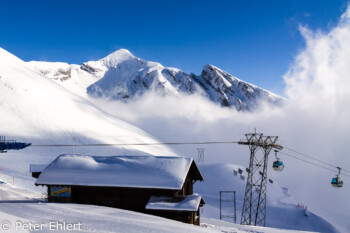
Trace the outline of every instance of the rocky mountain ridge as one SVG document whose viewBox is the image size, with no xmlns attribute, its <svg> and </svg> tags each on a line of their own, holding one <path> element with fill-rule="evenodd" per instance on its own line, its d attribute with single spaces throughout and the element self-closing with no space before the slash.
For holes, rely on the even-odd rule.
<svg viewBox="0 0 350 233">
<path fill-rule="evenodd" d="M 204 66 L 201 75 L 189 74 L 175 68 L 165 67 L 156 62 L 145 61 L 132 55 L 127 49 L 121 49 L 97 61 L 91 61 L 83 63 L 80 67 L 80 75 L 89 76 L 90 82 L 86 82 L 86 93 L 90 96 L 97 98 L 105 98 L 124 101 L 129 101 L 150 91 L 155 91 L 161 95 L 174 95 L 176 96 L 197 94 L 204 95 L 212 101 L 226 107 L 233 107 L 239 110 L 246 110 L 251 111 L 258 108 L 262 102 L 266 102 L 270 104 L 279 106 L 285 101 L 284 98 L 249 83 L 245 82 L 222 70 L 210 64 Z M 79 74 L 72 75 L 71 73 L 78 68 L 76 65 L 70 65 L 66 63 L 59 63 L 52 66 L 46 64 L 45 67 L 39 65 L 40 62 L 31 62 L 27 64 L 47 76 L 62 84 L 75 76 L 79 76 Z"/>
</svg>

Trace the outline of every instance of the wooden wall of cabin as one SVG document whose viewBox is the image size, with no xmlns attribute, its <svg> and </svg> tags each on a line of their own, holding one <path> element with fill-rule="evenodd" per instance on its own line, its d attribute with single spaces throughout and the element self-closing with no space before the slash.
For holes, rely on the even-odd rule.
<svg viewBox="0 0 350 233">
<path fill-rule="evenodd" d="M 171 190 L 155 189 L 142 189 L 126 188 L 104 187 L 72 186 L 72 203 L 88 204 L 92 204 L 113 207 L 141 212 L 145 212 L 145 207 L 149 200 L 151 196 L 172 196 L 176 194 L 176 191 Z"/>
<path fill-rule="evenodd" d="M 187 177 L 186 177 L 185 181 L 181 190 L 178 194 L 179 195 L 189 195 L 193 194 L 193 181 L 189 176 Z"/>
<path fill-rule="evenodd" d="M 184 183 L 182 189 L 176 194 L 179 195 L 189 195 L 193 194 L 193 187 L 194 183 L 198 180 L 202 180 L 202 177 L 197 167 L 194 162 L 193 162 L 187 175 Z"/>
<path fill-rule="evenodd" d="M 197 212 L 192 213 L 194 214 L 194 217 L 193 220 L 194 218 L 193 223 L 194 225 L 198 225 L 199 227 L 200 223 L 200 208 L 198 208 Z"/>
<path fill-rule="evenodd" d="M 59 197 L 51 195 L 52 187 L 58 187 L 56 186 L 48 186 L 48 201 L 51 202 L 77 203 L 82 204 L 89 204 L 113 207 L 130 210 L 155 215 L 191 224 L 198 225 L 200 224 L 200 215 L 199 208 L 196 212 L 180 211 L 154 210 L 146 210 L 145 207 L 151 196 L 173 196 L 180 193 L 187 195 L 192 194 L 193 185 L 192 180 L 186 179 L 183 189 L 179 191 L 156 189 L 143 189 L 121 188 L 102 187 L 72 186 L 70 188 L 70 197 Z"/>
</svg>

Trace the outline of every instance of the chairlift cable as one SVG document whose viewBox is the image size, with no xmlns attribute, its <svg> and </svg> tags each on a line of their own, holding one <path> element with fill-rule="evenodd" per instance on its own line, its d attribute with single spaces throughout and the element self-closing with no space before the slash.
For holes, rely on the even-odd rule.
<svg viewBox="0 0 350 233">
<path fill-rule="evenodd" d="M 210 141 L 208 142 L 167 142 L 147 143 L 110 143 L 112 144 L 105 143 L 85 144 L 76 144 L 73 146 L 77 147 L 81 147 L 98 146 L 140 146 L 159 145 L 190 145 L 209 144 L 231 144 L 238 143 L 238 141 Z M 72 147 L 73 145 L 71 144 L 34 144 L 30 146 L 33 147 Z"/>
<path fill-rule="evenodd" d="M 334 170 L 318 164 L 305 160 L 289 154 L 285 153 L 280 151 L 279 153 L 283 154 L 288 156 L 299 160 L 313 165 L 327 170 L 331 171 L 336 173 L 337 171 Z M 343 177 L 344 176 L 350 177 L 350 176 L 342 173 Z"/>
<path fill-rule="evenodd" d="M 314 160 L 326 165 L 327 165 L 334 168 L 338 168 L 338 166 L 333 165 L 329 163 L 323 161 L 312 156 L 308 155 L 305 154 L 292 149 L 285 146 L 283 147 L 288 150 L 289 150 L 305 157 L 307 157 Z M 350 173 L 350 171 L 342 168 L 343 171 Z"/>
</svg>

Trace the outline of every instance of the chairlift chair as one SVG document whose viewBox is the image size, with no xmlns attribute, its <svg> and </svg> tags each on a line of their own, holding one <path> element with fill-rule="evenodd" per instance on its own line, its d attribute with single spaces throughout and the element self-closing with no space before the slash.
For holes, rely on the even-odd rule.
<svg viewBox="0 0 350 233">
<path fill-rule="evenodd" d="M 337 167 L 338 171 L 338 175 L 337 173 L 336 177 L 333 178 L 331 182 L 331 185 L 336 188 L 341 188 L 343 186 L 343 182 L 341 178 L 339 177 L 341 168 L 339 167 Z"/>
<path fill-rule="evenodd" d="M 282 171 L 284 168 L 284 163 L 281 161 L 280 160 L 277 156 L 277 152 L 279 151 L 275 150 L 275 154 L 276 160 L 277 161 L 273 162 L 273 169 L 276 171 Z"/>
<path fill-rule="evenodd" d="M 282 171 L 284 169 L 284 165 L 282 161 L 276 160 L 278 161 L 273 162 L 273 169 L 276 171 Z"/>
</svg>

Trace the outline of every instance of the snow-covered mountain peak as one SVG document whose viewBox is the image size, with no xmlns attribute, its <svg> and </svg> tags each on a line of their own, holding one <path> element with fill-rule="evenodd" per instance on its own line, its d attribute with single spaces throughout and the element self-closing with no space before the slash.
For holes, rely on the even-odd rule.
<svg viewBox="0 0 350 233">
<path fill-rule="evenodd" d="M 140 60 L 133 55 L 126 49 L 120 49 L 116 51 L 101 59 L 98 61 L 102 61 L 104 65 L 111 68 L 113 67 L 115 68 L 118 64 L 123 62 L 127 60 Z"/>
<path fill-rule="evenodd" d="M 222 70 L 211 64 L 206 64 L 203 68 L 201 75 L 195 77 L 202 86 L 206 86 L 207 92 L 209 96 L 214 102 L 218 102 L 225 106 L 235 106 L 239 110 L 253 110 L 257 108 L 261 102 L 267 102 L 274 105 L 278 105 L 282 104 L 285 100 L 281 97 L 261 88 L 249 83 L 245 82 Z"/>
<path fill-rule="evenodd" d="M 80 68 L 90 73 L 95 75 L 99 79 L 105 76 L 107 71 L 111 70 L 118 71 L 118 73 L 123 70 L 123 80 L 128 80 L 124 78 L 126 73 L 132 74 L 138 71 L 147 70 L 148 73 L 155 70 L 159 70 L 165 68 L 160 64 L 155 62 L 145 61 L 141 59 L 136 57 L 127 50 L 125 49 L 120 49 L 97 61 L 93 61 L 85 62 Z"/>
<path fill-rule="evenodd" d="M 230 83 L 225 83 L 229 86 L 231 86 L 230 82 L 231 83 L 235 81 L 240 82 L 242 82 L 247 83 L 243 81 L 234 76 L 219 68 L 213 65 L 209 64 L 208 64 L 204 66 L 202 70 L 201 76 L 204 77 L 208 78 L 210 80 L 217 78 L 221 79 L 224 82 L 228 82 Z M 250 84 L 251 85 L 255 87 L 257 87 L 257 86 Z"/>
<path fill-rule="evenodd" d="M 84 62 L 77 70 L 72 67 L 61 65 L 58 69 L 54 63 L 51 70 L 35 67 L 34 68 L 48 77 L 57 81 L 60 80 L 60 84 L 66 87 L 70 86 L 74 88 L 73 92 L 98 97 L 121 100 L 129 100 L 135 97 L 140 96 L 149 91 L 156 91 L 162 95 L 173 95 L 178 96 L 183 94 L 188 95 L 196 93 L 207 97 L 214 102 L 226 107 L 234 107 L 238 110 L 253 110 L 257 108 L 261 102 L 267 102 L 274 105 L 283 103 L 283 98 L 251 84 L 241 80 L 211 64 L 205 65 L 200 75 L 188 74 L 176 68 L 163 67 L 160 63 L 143 60 L 135 56 L 125 49 L 120 49 L 99 60 Z M 70 81 L 71 85 L 64 85 Z M 83 78 L 74 78 L 76 75 Z M 83 82 L 82 85 L 76 85 Z"/>
<path fill-rule="evenodd" d="M 205 71 L 211 70 L 215 70 L 222 73 L 224 73 L 226 72 L 221 69 L 211 64 L 207 64 L 205 65 L 204 65 L 202 70 L 207 70 Z"/>
<path fill-rule="evenodd" d="M 203 69 L 201 75 L 205 80 L 212 82 L 212 84 L 223 85 L 227 88 L 231 87 L 233 85 L 228 81 L 232 81 L 237 78 L 235 78 L 222 70 L 210 64 L 208 64 L 203 67 Z"/>
<path fill-rule="evenodd" d="M 107 56 L 107 57 L 114 58 L 120 58 L 124 57 L 128 59 L 130 59 L 127 57 L 134 57 L 134 55 L 128 50 L 123 48 L 118 50 L 117 50 Z"/>
<path fill-rule="evenodd" d="M 211 64 L 207 64 L 203 66 L 203 70 L 215 70 L 213 69 L 218 70 L 222 71 L 222 70 L 215 66 Z"/>
</svg>

